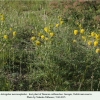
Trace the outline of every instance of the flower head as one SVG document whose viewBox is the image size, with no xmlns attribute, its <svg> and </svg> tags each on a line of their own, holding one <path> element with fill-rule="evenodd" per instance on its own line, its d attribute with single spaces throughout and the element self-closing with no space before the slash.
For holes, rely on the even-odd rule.
<svg viewBox="0 0 100 100">
<path fill-rule="evenodd" d="M 100 34 L 96 34 L 95 38 L 98 40 L 100 40 Z"/>
<path fill-rule="evenodd" d="M 8 30 L 12 31 L 12 28 L 11 28 Z"/>
<path fill-rule="evenodd" d="M 97 41 L 95 41 L 94 44 L 95 47 L 98 46 L 99 42 Z"/>
<path fill-rule="evenodd" d="M 32 36 L 30 40 L 32 41 L 36 40 L 36 37 L 33 36 L 33 38 Z"/>
<path fill-rule="evenodd" d="M 76 43 L 77 41 L 78 40 L 73 40 L 73 43 Z"/>
<path fill-rule="evenodd" d="M 79 26 L 80 30 L 82 27 L 82 25 L 80 23 Z"/>
<path fill-rule="evenodd" d="M 52 31 L 50 34 L 51 38 L 52 37 L 55 35 Z"/>
<path fill-rule="evenodd" d="M 62 21 L 63 20 L 59 15 L 59 20 Z"/>
<path fill-rule="evenodd" d="M 91 46 L 92 45 L 92 41 L 88 41 L 88 45 Z"/>
<path fill-rule="evenodd" d="M 32 30 L 33 35 L 34 34 L 34 30 Z"/>
<path fill-rule="evenodd" d="M 46 37 L 45 38 L 46 41 L 50 39 Z"/>
<path fill-rule="evenodd" d="M 82 38 L 85 42 L 86 41 L 86 37 L 84 36 L 82 36 Z"/>
<path fill-rule="evenodd" d="M 39 38 L 42 34 L 43 33 L 38 33 Z"/>
<path fill-rule="evenodd" d="M 74 30 L 74 35 L 77 35 L 78 34 L 78 30 Z"/>
<path fill-rule="evenodd" d="M 43 35 L 41 35 L 41 39 L 45 39 L 45 36 Z"/>
<path fill-rule="evenodd" d="M 95 32 L 91 32 L 91 36 L 94 37 L 95 37 L 96 33 Z"/>
<path fill-rule="evenodd" d="M 82 34 L 86 31 L 83 29 L 81 29 L 80 32 Z"/>
<path fill-rule="evenodd" d="M 4 35 L 4 39 L 8 39 L 8 35 Z"/>
<path fill-rule="evenodd" d="M 49 27 L 45 27 L 44 30 L 45 32 L 49 33 L 50 32 L 50 28 Z"/>
<path fill-rule="evenodd" d="M 15 37 L 17 33 L 15 30 L 13 33 L 13 37 Z"/>
<path fill-rule="evenodd" d="M 59 27 L 59 24 L 56 24 L 56 27 Z"/>
<path fill-rule="evenodd" d="M 60 21 L 60 25 L 62 25 L 64 22 L 65 21 Z"/>
<path fill-rule="evenodd" d="M 4 15 L 1 16 L 1 21 L 4 21 L 5 19 Z"/>
<path fill-rule="evenodd" d="M 99 52 L 100 54 L 100 49 L 99 48 L 97 49 L 96 50 L 97 55 Z"/>
<path fill-rule="evenodd" d="M 36 45 L 41 45 L 41 43 L 38 39 L 36 42 Z"/>
</svg>

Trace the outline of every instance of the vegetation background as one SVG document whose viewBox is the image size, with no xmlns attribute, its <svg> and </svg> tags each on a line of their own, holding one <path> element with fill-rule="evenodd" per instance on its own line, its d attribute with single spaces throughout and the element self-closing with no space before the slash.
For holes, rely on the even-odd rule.
<svg viewBox="0 0 100 100">
<path fill-rule="evenodd" d="M 0 3 L 0 91 L 99 91 L 100 89 L 100 0 L 60 0 L 18 0 L 13 1 L 9 0 L 1 0 Z"/>
</svg>

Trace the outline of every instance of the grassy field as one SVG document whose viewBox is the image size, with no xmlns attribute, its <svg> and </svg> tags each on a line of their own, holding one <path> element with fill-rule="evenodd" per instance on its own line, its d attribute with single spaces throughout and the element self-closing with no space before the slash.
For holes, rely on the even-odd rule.
<svg viewBox="0 0 100 100">
<path fill-rule="evenodd" d="M 26 0 L 19 1 L 1 0 L 0 3 L 0 91 L 99 91 L 100 89 L 100 4 L 99 0 L 94 1 L 90 0 L 91 1 L 81 0 L 30 0 L 24 1 Z"/>
</svg>

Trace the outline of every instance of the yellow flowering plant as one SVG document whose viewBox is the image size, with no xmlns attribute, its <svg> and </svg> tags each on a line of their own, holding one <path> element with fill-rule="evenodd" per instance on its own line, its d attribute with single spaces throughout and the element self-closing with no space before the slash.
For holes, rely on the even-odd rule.
<svg viewBox="0 0 100 100">
<path fill-rule="evenodd" d="M 99 45 L 99 42 L 98 41 L 94 41 L 94 45 L 95 47 Z"/>
<path fill-rule="evenodd" d="M 57 29 L 59 26 L 59 24 L 56 24 Z"/>
<path fill-rule="evenodd" d="M 77 35 L 78 34 L 78 30 L 74 30 L 74 35 Z"/>
<path fill-rule="evenodd" d="M 31 37 L 30 41 L 31 40 L 32 41 L 36 40 L 36 37 L 35 36 Z"/>
<path fill-rule="evenodd" d="M 94 37 L 96 36 L 96 33 L 95 32 L 91 32 L 91 36 Z"/>
<path fill-rule="evenodd" d="M 45 27 L 44 30 L 45 32 L 49 33 L 50 32 L 50 28 L 49 27 Z"/>
<path fill-rule="evenodd" d="M 38 46 L 42 44 L 41 43 L 38 39 L 36 42 L 37 47 Z"/>
<path fill-rule="evenodd" d="M 15 37 L 17 33 L 15 30 L 13 33 L 13 37 Z"/>
<path fill-rule="evenodd" d="M 50 34 L 51 38 L 52 37 L 55 35 L 52 31 Z"/>
<path fill-rule="evenodd" d="M 43 35 L 41 35 L 41 39 L 45 39 L 45 36 Z"/>
<path fill-rule="evenodd" d="M 4 35 L 4 39 L 8 40 L 6 39 L 8 39 L 8 35 Z"/>
<path fill-rule="evenodd" d="M 88 41 L 88 45 L 91 46 L 92 46 L 93 42 L 92 44 L 92 41 Z"/>
<path fill-rule="evenodd" d="M 97 55 L 99 52 L 100 54 L 100 49 L 98 47 L 96 50 Z"/>
<path fill-rule="evenodd" d="M 73 40 L 73 43 L 77 43 L 77 40 Z"/>
<path fill-rule="evenodd" d="M 81 29 L 80 32 L 82 34 L 84 34 L 85 30 L 86 29 Z"/>
</svg>

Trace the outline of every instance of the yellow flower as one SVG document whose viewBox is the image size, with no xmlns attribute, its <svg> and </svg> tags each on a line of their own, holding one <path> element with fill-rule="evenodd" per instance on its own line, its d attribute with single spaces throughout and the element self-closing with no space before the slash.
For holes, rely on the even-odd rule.
<svg viewBox="0 0 100 100">
<path fill-rule="evenodd" d="M 91 36 L 94 37 L 95 37 L 96 33 L 95 32 L 91 32 Z"/>
<path fill-rule="evenodd" d="M 12 31 L 12 28 L 11 28 L 8 30 Z"/>
<path fill-rule="evenodd" d="M 64 22 L 65 21 L 60 21 L 60 25 L 62 25 Z"/>
<path fill-rule="evenodd" d="M 96 34 L 95 38 L 98 40 L 100 39 L 100 34 Z"/>
<path fill-rule="evenodd" d="M 63 20 L 60 16 L 59 19 L 61 22 Z"/>
<path fill-rule="evenodd" d="M 44 39 L 46 37 L 43 35 L 41 35 L 41 39 Z"/>
<path fill-rule="evenodd" d="M 96 49 L 96 53 L 100 53 L 100 49 Z"/>
<path fill-rule="evenodd" d="M 46 36 L 45 39 L 46 41 L 49 40 Z"/>
<path fill-rule="evenodd" d="M 82 27 L 82 25 L 80 23 L 79 26 L 80 30 Z"/>
<path fill-rule="evenodd" d="M 44 29 L 45 32 L 49 33 L 50 32 L 50 28 L 46 27 Z"/>
<path fill-rule="evenodd" d="M 53 37 L 55 35 L 52 31 L 52 33 L 50 33 L 50 36 Z"/>
<path fill-rule="evenodd" d="M 8 39 L 8 35 L 4 35 L 4 39 Z"/>
<path fill-rule="evenodd" d="M 78 34 L 78 30 L 74 30 L 74 35 L 77 35 Z"/>
<path fill-rule="evenodd" d="M 34 33 L 33 29 L 32 32 L 33 33 Z"/>
<path fill-rule="evenodd" d="M 98 44 L 98 41 L 95 41 L 94 44 L 94 46 L 98 46 L 99 42 Z"/>
<path fill-rule="evenodd" d="M 33 38 L 32 36 L 30 40 L 32 41 L 36 40 L 36 37 L 33 36 Z"/>
<path fill-rule="evenodd" d="M 77 41 L 78 40 L 73 40 L 73 43 L 76 43 Z"/>
<path fill-rule="evenodd" d="M 80 32 L 82 34 L 86 31 L 83 29 L 81 29 Z"/>
<path fill-rule="evenodd" d="M 88 41 L 88 45 L 91 46 L 92 45 L 92 41 Z"/>
<path fill-rule="evenodd" d="M 41 45 L 41 43 L 38 39 L 36 42 L 36 45 Z"/>
<path fill-rule="evenodd" d="M 82 36 L 82 38 L 85 42 L 86 41 L 86 37 L 84 36 Z"/>
<path fill-rule="evenodd" d="M 5 19 L 6 18 L 2 15 L 1 17 L 1 21 L 4 21 Z"/>
<path fill-rule="evenodd" d="M 59 27 L 59 24 L 56 24 L 56 27 Z"/>
<path fill-rule="evenodd" d="M 42 34 L 43 33 L 38 33 L 39 38 Z"/>
<path fill-rule="evenodd" d="M 15 37 L 17 33 L 15 30 L 13 33 L 13 37 Z"/>
</svg>

